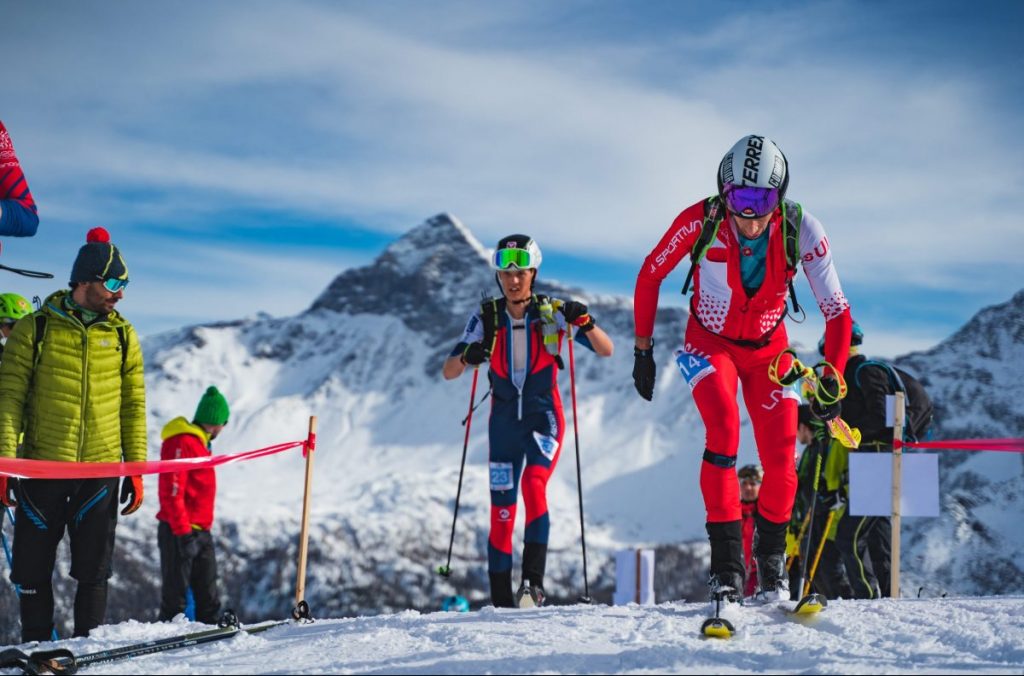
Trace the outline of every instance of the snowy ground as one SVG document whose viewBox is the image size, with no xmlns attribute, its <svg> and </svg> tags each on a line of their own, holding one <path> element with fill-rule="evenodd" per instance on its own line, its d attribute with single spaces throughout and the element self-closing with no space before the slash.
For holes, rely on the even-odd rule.
<svg viewBox="0 0 1024 676">
<path fill-rule="evenodd" d="M 522 611 L 489 609 L 467 614 L 406 612 L 396 615 L 323 621 L 277 628 L 265 633 L 86 669 L 84 673 L 155 674 L 226 673 L 249 674 L 300 673 L 497 673 L 817 673 L 1022 673 L 1024 669 L 1024 597 L 835 601 L 815 620 L 793 620 L 777 607 L 743 607 L 732 614 L 739 633 L 731 640 L 703 639 L 697 632 L 709 605 L 672 603 L 652 607 L 564 606 Z M 138 623 L 134 621 L 99 629 L 93 638 L 68 641 L 61 644 L 80 654 L 176 634 L 202 625 Z"/>
</svg>

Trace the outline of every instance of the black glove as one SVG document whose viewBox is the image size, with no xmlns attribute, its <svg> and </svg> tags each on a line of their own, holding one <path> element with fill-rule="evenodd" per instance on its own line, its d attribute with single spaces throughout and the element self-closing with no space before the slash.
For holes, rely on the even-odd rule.
<svg viewBox="0 0 1024 676">
<path fill-rule="evenodd" d="M 176 536 L 176 542 L 180 558 L 184 560 L 191 560 L 195 558 L 199 551 L 199 542 L 195 532 L 191 532 L 184 535 Z"/>
<path fill-rule="evenodd" d="M 634 348 L 634 353 L 635 361 L 632 373 L 636 390 L 642 398 L 651 401 L 653 397 L 654 386 L 656 377 L 656 366 L 653 357 L 653 341 L 652 346 L 647 349 Z"/>
<path fill-rule="evenodd" d="M 810 410 L 813 415 L 823 421 L 833 420 L 841 415 L 841 403 L 837 400 L 840 392 L 840 385 L 838 380 L 832 376 L 827 376 L 820 379 L 817 389 L 817 396 L 810 400 Z M 834 403 L 824 405 L 820 401 L 821 396 Z"/>
<path fill-rule="evenodd" d="M 461 357 L 461 361 L 465 364 L 472 366 L 477 366 L 482 364 L 490 358 L 489 350 L 485 349 L 481 342 L 473 342 L 466 345 Z"/>
<path fill-rule="evenodd" d="M 576 326 L 579 328 L 579 333 L 584 333 L 594 328 L 595 324 L 593 318 L 589 315 L 587 306 L 581 302 L 575 301 L 567 301 L 561 306 L 561 310 L 567 322 Z"/>
</svg>

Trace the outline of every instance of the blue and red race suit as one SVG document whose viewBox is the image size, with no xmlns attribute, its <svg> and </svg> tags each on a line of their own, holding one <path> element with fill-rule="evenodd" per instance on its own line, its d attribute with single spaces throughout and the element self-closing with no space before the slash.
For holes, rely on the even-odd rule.
<svg viewBox="0 0 1024 676">
<path fill-rule="evenodd" d="M 494 349 L 490 359 L 488 375 L 492 391 L 489 425 L 489 455 L 491 514 L 488 550 L 488 570 L 492 573 L 508 571 L 512 569 L 512 543 L 519 489 L 521 484 L 526 512 L 524 543 L 548 544 L 550 524 L 545 489 L 560 455 L 565 427 L 563 408 L 557 381 L 558 365 L 554 356 L 544 348 L 542 329 L 543 320 L 534 303 L 530 304 L 523 320 L 516 322 L 506 311 L 499 312 L 495 329 Z M 467 344 L 484 340 L 483 320 L 479 311 L 469 319 L 463 335 L 450 356 L 460 355 Z M 523 368 L 516 370 L 514 333 L 522 331 L 526 335 L 521 361 Z M 558 329 L 559 350 L 568 325 L 560 313 L 554 314 Z M 584 333 L 575 338 L 578 344 L 594 350 Z"/>
</svg>

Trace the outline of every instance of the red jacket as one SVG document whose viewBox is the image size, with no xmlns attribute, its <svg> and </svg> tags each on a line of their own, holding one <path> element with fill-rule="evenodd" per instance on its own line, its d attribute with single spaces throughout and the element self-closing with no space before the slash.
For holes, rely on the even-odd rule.
<svg viewBox="0 0 1024 676">
<path fill-rule="evenodd" d="M 690 306 L 691 313 L 706 330 L 730 340 L 759 341 L 767 337 L 786 314 L 788 285 L 796 271 L 788 270 L 782 233 L 781 211 L 777 209 L 770 220 L 764 282 L 752 297 L 748 297 L 743 287 L 740 259 L 744 254 L 728 213 L 707 253 L 697 266 Z M 800 262 L 825 321 L 825 355 L 838 373 L 842 374 L 848 355 L 852 323 L 849 304 L 841 288 L 833 261 L 830 244 L 819 221 L 803 209 L 799 240 Z M 635 331 L 637 336 L 653 336 L 661 283 L 691 251 L 699 238 L 704 217 L 704 201 L 685 208 L 646 259 L 638 275 L 634 298 Z"/>
<path fill-rule="evenodd" d="M 213 521 L 216 490 L 216 475 L 214 469 L 197 469 L 188 471 L 161 474 L 159 480 L 159 492 L 160 508 L 157 518 L 168 523 L 174 535 L 186 535 L 196 527 L 203 530 L 210 530 Z M 178 417 L 166 425 L 162 431 L 161 460 L 185 458 L 208 457 L 212 454 L 208 447 L 209 439 L 204 429 L 187 421 L 185 417 Z"/>
</svg>

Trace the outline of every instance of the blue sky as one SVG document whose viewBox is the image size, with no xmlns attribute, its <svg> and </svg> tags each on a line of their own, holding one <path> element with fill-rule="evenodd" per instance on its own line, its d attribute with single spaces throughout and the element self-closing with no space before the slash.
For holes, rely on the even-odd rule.
<svg viewBox="0 0 1024 676">
<path fill-rule="evenodd" d="M 0 6 L 0 63 L 5 63 L 0 108 L 41 210 L 40 235 L 30 240 L 5 239 L 2 263 L 54 271 L 61 284 L 89 226 L 106 225 L 128 260 L 133 279 L 122 310 L 145 333 L 265 311 L 277 316 L 301 311 L 342 268 L 368 263 L 387 242 L 437 212 L 453 212 L 487 245 L 511 231 L 531 232 L 545 248 L 544 274 L 596 291 L 630 294 L 640 262 L 681 209 L 714 191 L 717 162 L 737 138 L 754 131 L 776 139 L 791 161 L 790 195 L 825 223 L 844 287 L 867 334 L 869 352 L 890 355 L 933 346 L 983 306 L 1004 301 L 1024 285 L 1024 232 L 1015 213 L 1024 185 L 1022 3 L 864 2 L 219 2 L 184 2 L 169 4 L 110 2 L 6 3 Z M 41 296 L 56 286 L 7 276 L 8 289 Z M 791 331 L 797 340 L 813 342 L 822 329 L 820 315 Z M 662 300 L 678 304 L 685 265 L 664 286 Z M 813 311 L 811 293 L 804 283 L 797 290 Z"/>
</svg>

